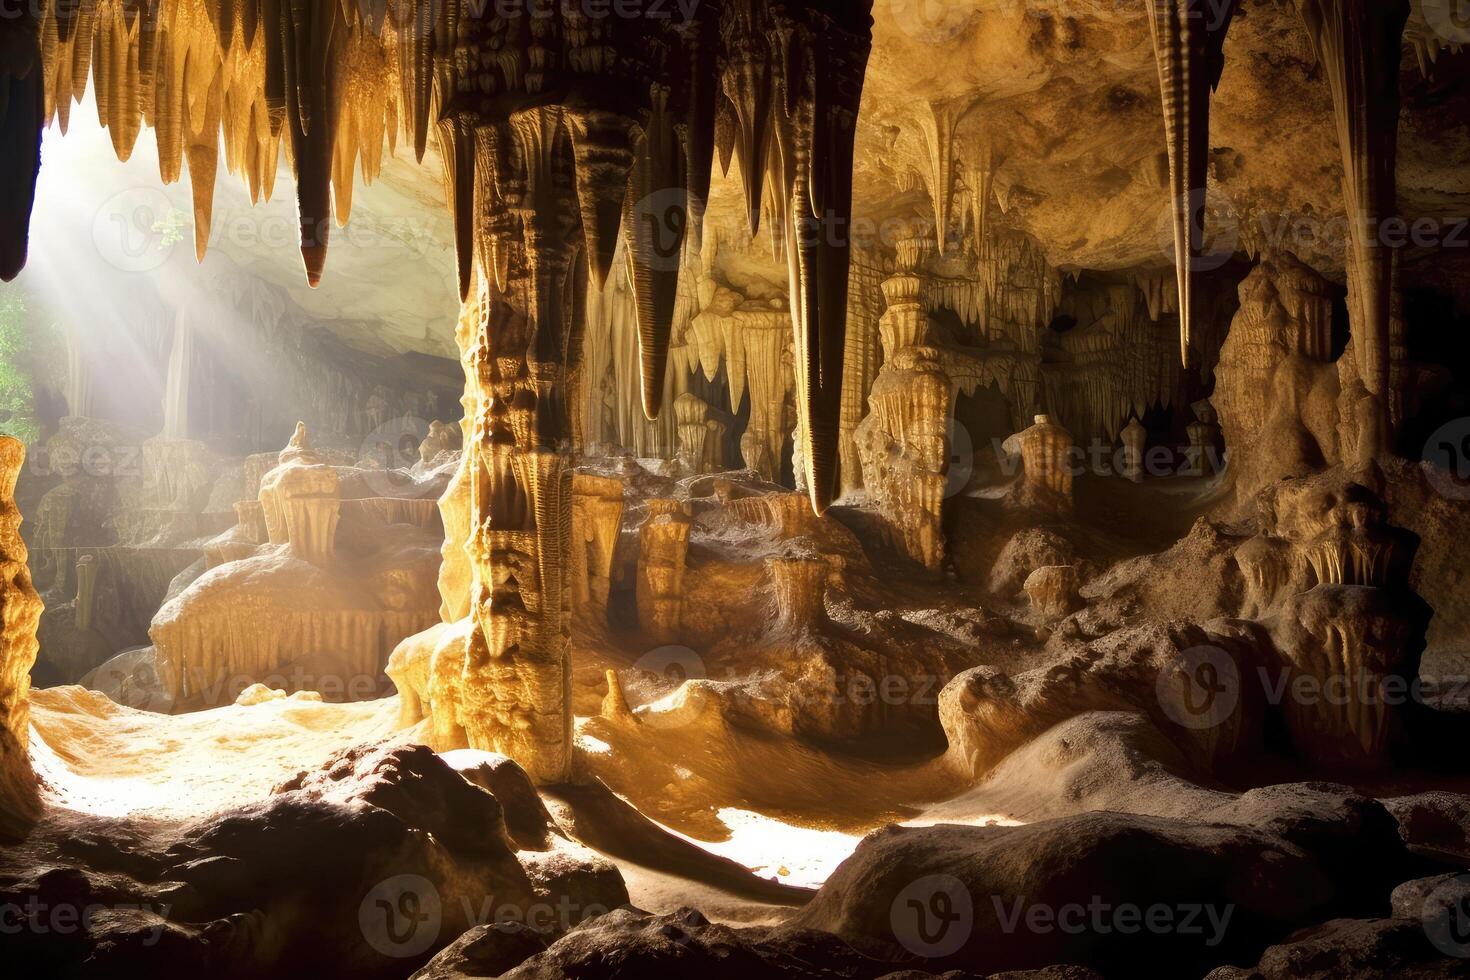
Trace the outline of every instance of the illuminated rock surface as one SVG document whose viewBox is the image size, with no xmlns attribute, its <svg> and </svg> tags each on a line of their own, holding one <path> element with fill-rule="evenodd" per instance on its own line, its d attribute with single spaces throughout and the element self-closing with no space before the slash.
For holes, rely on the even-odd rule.
<svg viewBox="0 0 1470 980">
<path fill-rule="evenodd" d="M 1011 977 L 1456 975 L 1470 811 L 1463 773 L 1470 655 L 1465 314 L 1470 300 L 1463 216 L 1470 205 L 1470 35 L 1444 0 L 1050 2 L 733 0 L 606 11 L 533 0 L 483 9 L 462 0 L 92 0 L 36 3 L 0 22 L 0 258 L 1 393 L 1 424 L 29 437 L 1 445 L 0 898 L 29 917 L 4 952 L 33 976 Z M 60 909 L 94 909 L 86 929 L 55 928 Z"/>
</svg>

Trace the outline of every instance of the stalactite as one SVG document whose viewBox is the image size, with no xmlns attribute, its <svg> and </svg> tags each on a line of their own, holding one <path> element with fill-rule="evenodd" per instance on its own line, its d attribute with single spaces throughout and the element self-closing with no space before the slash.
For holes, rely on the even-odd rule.
<svg viewBox="0 0 1470 980">
<path fill-rule="evenodd" d="M 624 226 L 627 239 L 625 256 L 637 314 L 643 410 L 650 421 L 659 417 L 661 405 L 686 228 L 688 197 L 681 174 L 685 165 L 666 91 L 655 92 L 652 115 L 634 154 L 625 204 Z"/>
<path fill-rule="evenodd" d="M 120 56 L 118 27 L 90 5 L 50 4 L 43 23 L 22 34 L 25 59 L 5 58 L 6 114 L 6 175 L 34 173 L 34 151 L 43 114 L 61 120 L 91 74 L 103 76 L 101 111 L 117 145 L 126 147 L 138 112 L 157 130 L 161 176 L 177 180 L 186 158 L 196 190 L 196 245 L 208 243 L 210 172 L 222 147 L 226 166 L 242 173 L 253 197 L 269 194 L 281 146 L 296 177 L 303 263 L 312 285 L 323 275 L 330 218 L 346 219 L 355 168 L 370 182 L 398 127 L 421 158 L 432 130 L 442 142 L 467 312 L 460 336 L 467 379 L 465 464 L 443 508 L 447 533 L 464 544 L 469 583 L 446 581 L 444 613 L 464 618 L 401 650 L 410 688 L 444 737 L 511 754 L 539 781 L 556 782 L 570 775 L 571 450 L 597 402 L 596 357 L 579 364 L 570 349 L 583 330 L 579 292 L 590 280 L 612 312 L 611 337 L 586 326 L 587 345 L 615 364 L 623 357 L 619 332 L 636 321 L 643 410 L 651 416 L 685 392 L 701 349 L 684 336 L 697 313 L 682 243 L 699 244 L 700 201 L 721 132 L 746 177 L 751 210 L 758 215 L 763 190 L 782 217 L 772 232 L 789 260 L 789 313 L 742 311 L 717 327 L 732 388 L 752 397 L 752 435 L 764 464 L 776 473 L 785 432 L 788 379 L 794 375 L 811 504 L 825 508 L 835 486 L 848 279 L 853 141 L 871 30 L 870 5 L 814 0 L 695 5 L 686 23 L 588 17 L 572 5 L 537 4 L 534 17 L 472 16 L 464 0 L 400 0 L 390 8 L 305 0 L 267 0 L 210 11 L 201 2 L 160 3 L 147 57 L 137 31 L 139 109 L 131 94 L 133 55 Z M 2 272 L 19 267 L 30 205 L 5 181 Z M 606 272 L 622 239 L 631 322 Z M 636 430 L 673 453 L 677 419 Z M 16 88 L 35 98 L 33 114 L 17 111 Z M 224 637 L 237 629 L 229 622 L 202 624 Z M 184 650 L 206 641 L 202 634 L 178 639 Z M 301 625 L 314 638 L 339 628 Z M 613 411 L 633 401 L 617 389 Z M 651 209 L 663 227 L 637 219 Z M 653 231 L 673 233 L 652 249 Z M 45 71 L 30 72 L 45 47 Z M 108 42 L 95 57 L 99 29 Z"/>
<path fill-rule="evenodd" d="M 936 244 L 941 255 L 945 252 L 949 238 L 952 204 L 955 192 L 955 132 L 959 123 L 973 104 L 964 99 L 929 103 L 926 113 L 919 113 L 919 121 L 925 140 L 927 171 L 925 175 L 935 219 Z"/>
<path fill-rule="evenodd" d="M 16 15 L 0 19 L 0 280 L 11 281 L 25 265 L 27 253 L 28 225 L 40 163 L 40 150 L 46 100 L 46 79 L 35 18 L 30 5 L 23 5 Z"/>
<path fill-rule="evenodd" d="M 1400 109 L 1399 76 L 1403 34 L 1410 7 L 1408 0 L 1297 0 L 1317 60 L 1323 66 L 1332 94 L 1339 147 L 1342 159 L 1344 205 L 1349 221 L 1350 275 L 1356 285 L 1353 329 L 1359 372 L 1368 391 L 1376 398 L 1380 430 L 1376 435 L 1379 449 L 1386 447 L 1390 436 L 1391 366 L 1390 322 L 1392 301 L 1393 254 L 1380 235 L 1381 224 L 1396 213 L 1396 171 L 1398 122 Z"/>
<path fill-rule="evenodd" d="M 1178 283 L 1182 363 L 1188 367 L 1194 323 L 1192 296 L 1199 279 L 1197 264 L 1204 242 L 1205 201 L 1210 152 L 1209 135 L 1210 98 L 1222 75 L 1224 38 L 1238 6 L 1238 0 L 1217 3 L 1206 0 L 1145 0 L 1151 7 L 1149 20 L 1161 91 L 1169 171 L 1169 187 Z"/>
</svg>

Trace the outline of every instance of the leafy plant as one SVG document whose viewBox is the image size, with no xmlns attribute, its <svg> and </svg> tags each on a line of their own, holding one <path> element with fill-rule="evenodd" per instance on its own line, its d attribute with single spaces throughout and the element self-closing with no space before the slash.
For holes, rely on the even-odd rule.
<svg viewBox="0 0 1470 980">
<path fill-rule="evenodd" d="M 18 289 L 12 286 L 0 287 L 0 432 L 14 436 L 29 445 L 39 437 L 39 425 L 36 417 L 35 394 L 31 365 L 31 337 L 27 328 L 25 303 Z"/>
</svg>

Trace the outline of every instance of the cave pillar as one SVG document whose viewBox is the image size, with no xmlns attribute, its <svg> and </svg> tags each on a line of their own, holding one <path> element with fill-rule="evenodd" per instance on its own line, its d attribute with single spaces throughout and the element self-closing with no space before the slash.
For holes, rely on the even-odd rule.
<svg viewBox="0 0 1470 980">
<path fill-rule="evenodd" d="M 8 436 L 0 436 L 0 831 L 15 831 L 21 822 L 34 818 L 39 809 L 28 751 L 30 673 L 38 654 L 37 631 L 44 604 L 33 587 L 27 561 L 27 549 L 19 533 L 21 516 L 15 504 L 15 486 L 26 454 L 22 442 Z"/>
<path fill-rule="evenodd" d="M 578 275 L 582 239 L 570 135 L 563 110 L 553 105 L 513 112 L 502 122 L 476 125 L 472 135 L 476 178 L 474 224 L 482 288 L 475 328 L 461 337 L 475 382 L 474 419 L 467 444 L 471 618 L 457 692 L 458 720 L 468 745 L 511 755 L 539 782 L 561 782 L 571 775 L 570 643 L 572 595 L 573 484 L 568 389 L 569 340 L 578 306 L 571 296 L 586 281 Z"/>
</svg>

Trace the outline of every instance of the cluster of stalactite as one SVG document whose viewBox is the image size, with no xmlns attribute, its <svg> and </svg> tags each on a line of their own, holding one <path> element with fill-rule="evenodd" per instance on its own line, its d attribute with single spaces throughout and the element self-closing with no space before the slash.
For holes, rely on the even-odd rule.
<svg viewBox="0 0 1470 980">
<path fill-rule="evenodd" d="M 661 414 L 685 243 L 695 244 L 716 155 L 725 167 L 738 158 L 752 233 L 765 215 L 787 261 L 795 391 L 807 486 L 815 510 L 824 510 L 835 490 L 847 291 L 853 143 L 871 32 L 868 4 L 820 0 L 775 4 L 752 0 L 700 4 L 681 17 L 594 17 L 578 6 L 531 0 L 488 8 L 462 0 L 413 0 L 364 5 L 298 0 L 121 2 L 48 4 L 41 18 L 6 27 L 4 122 L 6 186 L 0 234 L 8 276 L 21 265 L 42 120 L 61 115 L 91 74 L 103 122 L 124 156 L 144 123 L 157 130 L 162 177 L 174 180 L 185 157 L 194 183 L 197 244 L 207 241 L 217 145 L 258 196 L 269 194 L 281 147 L 296 176 L 303 259 L 309 281 L 318 282 L 326 261 L 330 219 L 346 220 L 354 168 L 370 179 L 400 131 L 421 157 L 431 133 L 437 135 L 458 248 L 461 298 L 477 292 L 476 319 L 464 337 L 469 419 L 462 478 L 452 490 L 445 528 L 467 535 L 470 611 L 454 697 L 426 699 L 450 714 L 434 723 L 478 746 L 510 751 L 540 780 L 564 779 L 570 763 L 568 567 L 572 480 L 566 453 L 580 434 L 586 286 L 605 286 L 619 246 L 636 316 L 642 408 L 651 419 Z M 445 605 L 463 605 L 459 583 Z"/>
<path fill-rule="evenodd" d="M 739 437 L 734 444 L 743 463 L 773 481 L 782 471 L 782 449 L 793 427 L 787 415 L 794 385 L 791 318 L 786 300 L 750 301 L 720 280 L 714 266 L 724 234 L 713 227 L 704 229 L 699 255 L 686 250 L 668 352 L 663 397 L 664 405 L 704 405 L 707 451 L 687 465 L 701 473 L 725 462 L 736 464 L 736 451 L 726 452 L 725 439 Z M 636 301 L 624 278 L 612 277 L 604 288 L 590 295 L 583 362 L 586 446 L 605 453 L 628 452 L 643 458 L 684 459 L 690 421 L 667 410 L 651 421 L 628 394 L 637 390 L 639 374 Z M 734 418 L 748 398 L 749 405 L 743 430 L 736 431 Z M 746 235 L 733 246 L 747 251 L 753 244 Z"/>
<path fill-rule="evenodd" d="M 401 133 L 421 157 L 431 134 L 439 137 L 460 251 L 461 290 L 468 291 L 478 225 L 476 127 L 552 101 L 571 108 L 563 121 L 574 158 L 575 209 L 595 282 L 604 282 L 620 238 L 627 238 L 628 274 L 637 307 L 644 409 L 659 414 L 678 280 L 676 261 L 687 224 L 697 227 L 717 153 L 723 166 L 738 158 L 752 228 L 770 214 L 790 272 L 799 413 L 814 505 L 824 508 L 834 487 L 846 293 L 852 145 L 872 22 L 865 5 L 820 0 L 774 5 L 754 0 L 702 4 L 677 17 L 595 17 L 575 6 L 532 0 L 487 8 L 463 0 L 384 0 L 380 4 L 308 3 L 303 0 L 86 0 L 39 4 L 40 15 L 6 20 L 6 84 L 17 97 L 4 105 L 7 177 L 6 274 L 22 264 L 27 220 L 41 124 L 52 119 L 65 126 L 71 104 L 93 79 L 99 114 L 120 156 L 129 156 L 144 124 L 158 132 L 160 175 L 174 181 L 187 160 L 195 191 L 196 245 L 207 243 L 217 155 L 261 198 L 271 194 L 282 149 L 296 176 L 303 259 L 311 282 L 323 274 L 331 219 L 347 220 L 355 170 L 370 182 Z M 493 246 L 482 259 L 493 274 L 506 263 Z"/>
<path fill-rule="evenodd" d="M 1379 447 L 1387 446 L 1392 425 L 1392 355 L 1393 253 L 1379 232 L 1382 223 L 1396 214 L 1397 129 L 1400 106 L 1399 71 L 1410 4 L 1405 0 L 1295 0 L 1310 44 L 1330 89 L 1343 172 L 1343 202 L 1350 229 L 1347 263 L 1356 360 L 1362 385 L 1374 401 L 1377 431 L 1368 438 Z M 1224 70 L 1224 39 L 1239 5 L 1238 0 L 1149 0 L 1151 31 L 1161 90 L 1175 248 L 1181 334 L 1180 355 L 1187 366 L 1198 347 L 1190 341 L 1200 319 L 1194 300 L 1203 278 L 1199 260 L 1204 249 L 1208 171 L 1210 98 Z M 1442 43 L 1416 33 L 1410 39 L 1425 74 Z"/>
<path fill-rule="evenodd" d="M 1171 322 L 1157 315 L 1163 308 L 1131 279 L 1068 289 L 1058 311 L 1075 319 L 1077 327 L 1048 339 L 1052 346 L 1041 369 L 1045 404 L 1078 439 L 1097 438 L 1110 444 L 1131 417 L 1141 417 L 1153 406 L 1169 407 L 1181 389 L 1179 344 Z"/>
</svg>

